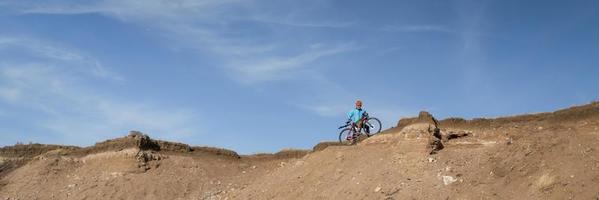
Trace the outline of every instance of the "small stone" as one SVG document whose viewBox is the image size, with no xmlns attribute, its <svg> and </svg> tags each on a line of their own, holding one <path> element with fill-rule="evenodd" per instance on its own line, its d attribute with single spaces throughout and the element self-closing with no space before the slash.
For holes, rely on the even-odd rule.
<svg viewBox="0 0 599 200">
<path fill-rule="evenodd" d="M 544 128 L 540 126 L 536 129 L 541 130 Z"/>
<path fill-rule="evenodd" d="M 250 168 L 255 169 L 258 167 L 254 165 Z"/>
<path fill-rule="evenodd" d="M 435 162 L 437 160 L 435 158 L 429 157 L 428 160 L 429 163 Z"/>
<path fill-rule="evenodd" d="M 344 157 L 343 153 L 339 152 L 336 154 L 336 159 L 339 160 L 343 160 L 344 158 Z"/>
<path fill-rule="evenodd" d="M 288 163 L 284 162 L 280 162 L 279 165 L 279 167 L 283 167 Z"/>
<path fill-rule="evenodd" d="M 448 185 L 453 183 L 457 181 L 457 179 L 451 176 L 443 176 L 442 178 L 444 185 Z"/>
<path fill-rule="evenodd" d="M 381 191 L 383 189 L 379 186 L 377 186 L 374 190 L 375 193 L 377 193 Z"/>
</svg>

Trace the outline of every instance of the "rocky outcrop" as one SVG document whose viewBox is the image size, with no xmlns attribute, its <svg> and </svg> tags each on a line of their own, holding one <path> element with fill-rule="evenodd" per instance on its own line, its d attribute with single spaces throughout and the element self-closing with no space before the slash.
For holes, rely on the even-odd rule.
<svg viewBox="0 0 599 200">
<path fill-rule="evenodd" d="M 427 147 L 430 154 L 434 154 L 438 151 L 444 148 L 442 141 L 442 135 L 439 127 L 438 126 L 438 121 L 430 113 L 425 111 L 421 111 L 418 116 L 419 117 L 401 119 L 398 123 L 396 129 L 399 130 L 399 134 L 404 136 L 404 138 L 425 138 L 427 142 Z"/>
</svg>

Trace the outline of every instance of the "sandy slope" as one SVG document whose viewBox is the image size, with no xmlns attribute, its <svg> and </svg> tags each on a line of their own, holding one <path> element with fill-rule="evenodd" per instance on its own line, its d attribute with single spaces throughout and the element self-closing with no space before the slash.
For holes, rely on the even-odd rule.
<svg viewBox="0 0 599 200">
<path fill-rule="evenodd" d="M 80 149 L 54 149 L 28 159 L 26 164 L 12 171 L 2 178 L 2 184 L 0 190 L 0 197 L 12 199 L 217 199 L 228 192 L 245 187 L 258 177 L 268 173 L 282 162 L 303 155 L 306 151 L 285 151 L 281 153 L 249 156 L 239 156 L 233 152 L 221 149 L 200 147 L 191 147 L 181 144 L 150 140 L 146 137 L 145 142 L 160 144 L 161 149 L 152 149 L 151 145 L 140 144 L 140 137 L 134 135 L 100 143 L 92 147 Z M 5 156 L 3 165 L 10 161 L 10 157 Z"/>
<path fill-rule="evenodd" d="M 235 152 L 221 149 L 192 147 L 182 144 L 151 140 L 145 136 L 135 133 L 127 137 L 107 141 L 85 148 L 54 146 L 24 146 L 5 147 L 0 150 L 0 199 L 373 199 L 599 199 L 599 111 L 599 102 L 555 112 L 490 119 L 466 120 L 455 118 L 435 122 L 426 112 L 415 118 L 402 119 L 396 127 L 376 136 L 364 140 L 354 146 L 331 146 L 331 142 L 317 145 L 314 152 L 295 151 L 239 157 Z M 433 136 L 435 126 L 439 128 L 439 139 Z"/>
<path fill-rule="evenodd" d="M 400 128 L 389 130 L 384 134 L 367 139 L 357 146 L 341 147 L 330 147 L 323 151 L 310 154 L 292 164 L 257 180 L 255 185 L 229 195 L 236 199 L 569 199 L 599 199 L 599 155 L 597 148 L 599 141 L 599 103 L 551 113 L 502 118 L 491 120 L 480 119 L 469 121 L 458 119 L 450 119 L 439 122 L 444 141 L 444 148 L 434 155 L 429 155 L 430 129 L 434 122 L 426 116 L 407 120 L 411 123 L 399 123 Z M 447 138 L 451 135 L 460 135 L 463 137 Z"/>
</svg>

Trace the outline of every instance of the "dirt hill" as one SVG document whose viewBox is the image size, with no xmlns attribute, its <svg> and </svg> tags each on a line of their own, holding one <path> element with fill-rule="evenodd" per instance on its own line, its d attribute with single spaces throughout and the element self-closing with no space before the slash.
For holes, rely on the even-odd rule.
<svg viewBox="0 0 599 200">
<path fill-rule="evenodd" d="M 366 138 L 354 146 L 341 146 L 333 142 L 322 142 L 311 150 L 285 150 L 275 154 L 241 155 L 229 150 L 206 147 L 194 147 L 184 144 L 155 140 L 139 132 L 132 132 L 126 137 L 105 141 L 86 148 L 52 145 L 16 145 L 0 149 L 0 199 L 599 199 L 599 153 L 597 149 L 599 142 L 599 102 L 553 112 L 489 119 L 468 120 L 453 118 L 438 121 L 430 114 L 422 111 L 418 117 L 399 120 L 396 127 L 372 137 Z"/>
</svg>

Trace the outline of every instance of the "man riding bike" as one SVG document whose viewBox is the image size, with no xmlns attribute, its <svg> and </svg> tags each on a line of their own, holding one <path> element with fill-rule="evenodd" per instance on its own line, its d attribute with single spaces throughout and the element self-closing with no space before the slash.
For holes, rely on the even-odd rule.
<svg viewBox="0 0 599 200">
<path fill-rule="evenodd" d="M 369 127 L 367 126 L 363 126 L 363 119 L 367 118 L 368 116 L 367 112 L 363 109 L 362 108 L 362 101 L 358 99 L 355 103 L 355 109 L 351 110 L 347 115 L 348 119 L 348 123 L 351 123 L 353 129 L 354 128 L 356 129 L 354 130 L 359 130 L 361 128 L 365 128 L 366 133 L 370 132 L 369 131 Z M 352 136 L 350 137 L 355 137 L 355 134 Z"/>
</svg>

